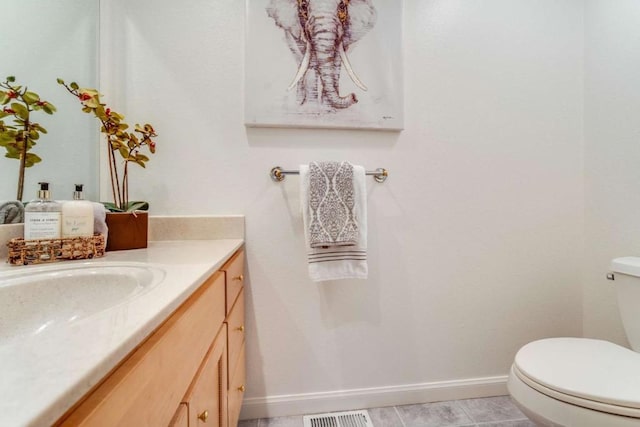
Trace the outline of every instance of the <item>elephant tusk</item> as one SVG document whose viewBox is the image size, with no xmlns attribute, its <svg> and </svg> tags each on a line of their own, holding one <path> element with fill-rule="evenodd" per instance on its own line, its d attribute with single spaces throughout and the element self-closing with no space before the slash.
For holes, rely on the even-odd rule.
<svg viewBox="0 0 640 427">
<path fill-rule="evenodd" d="M 306 49 L 305 53 L 300 65 L 297 73 L 289 87 L 288 86 L 287 91 L 289 91 L 294 88 L 307 71 L 310 63 L 311 50 L 311 46 L 309 42 L 307 42 Z"/>
<path fill-rule="evenodd" d="M 345 52 L 344 47 L 342 43 L 340 43 L 338 48 L 341 59 L 344 66 L 349 76 L 354 83 L 362 90 L 366 91 L 369 89 L 361 81 L 355 73 Z"/>
</svg>

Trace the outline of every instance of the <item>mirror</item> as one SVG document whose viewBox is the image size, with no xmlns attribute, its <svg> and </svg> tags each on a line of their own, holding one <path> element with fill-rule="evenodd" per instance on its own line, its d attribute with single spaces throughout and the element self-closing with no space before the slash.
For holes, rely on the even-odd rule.
<svg viewBox="0 0 640 427">
<path fill-rule="evenodd" d="M 73 184 L 84 184 L 86 200 L 99 200 L 98 154 L 100 133 L 97 119 L 82 112 L 78 101 L 55 81 L 59 77 L 68 82 L 76 81 L 83 87 L 98 87 L 99 0 L 2 0 L 2 24 L 0 28 L 0 80 L 4 82 L 7 76 L 16 76 L 15 84 L 25 86 L 56 107 L 58 111 L 51 116 L 39 110 L 31 113 L 31 120 L 41 124 L 47 130 L 47 134 L 43 134 L 30 151 L 42 158 L 42 162 L 25 169 L 23 203 L 33 199 L 37 196 L 38 182 L 49 181 L 52 198 L 58 200 L 67 200 L 73 198 Z M 20 160 L 5 158 L 6 150 L 0 146 L 0 201 L 16 200 Z M 11 117 L 5 117 L 5 124 L 12 124 Z"/>
</svg>

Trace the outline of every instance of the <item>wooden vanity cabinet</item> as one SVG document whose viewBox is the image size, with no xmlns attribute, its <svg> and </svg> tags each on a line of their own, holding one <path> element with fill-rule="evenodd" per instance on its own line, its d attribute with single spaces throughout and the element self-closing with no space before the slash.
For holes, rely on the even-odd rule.
<svg viewBox="0 0 640 427">
<path fill-rule="evenodd" d="M 111 426 L 237 427 L 245 384 L 244 373 L 244 300 L 243 283 L 244 255 L 241 248 L 219 271 L 214 274 L 154 332 L 131 353 L 94 389 L 53 425 L 58 426 Z"/>
</svg>

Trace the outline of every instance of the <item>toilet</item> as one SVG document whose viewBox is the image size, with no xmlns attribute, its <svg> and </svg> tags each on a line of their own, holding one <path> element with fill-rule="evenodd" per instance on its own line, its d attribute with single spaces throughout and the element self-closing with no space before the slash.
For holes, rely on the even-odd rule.
<svg viewBox="0 0 640 427">
<path fill-rule="evenodd" d="M 616 289 L 621 317 L 632 350 L 606 341 L 582 338 L 551 338 L 532 342 L 522 347 L 516 355 L 508 378 L 508 389 L 515 402 L 526 415 L 537 424 L 543 426 L 599 427 L 615 427 L 640 426 L 640 257 L 625 257 L 613 260 L 611 266 L 613 283 Z"/>
</svg>

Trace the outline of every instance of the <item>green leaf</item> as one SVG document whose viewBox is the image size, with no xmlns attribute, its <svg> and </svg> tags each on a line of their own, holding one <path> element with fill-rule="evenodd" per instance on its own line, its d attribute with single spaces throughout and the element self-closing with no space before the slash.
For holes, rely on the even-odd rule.
<svg viewBox="0 0 640 427">
<path fill-rule="evenodd" d="M 26 167 L 30 167 L 36 164 L 41 162 L 42 160 L 38 155 L 31 153 L 27 153 L 26 157 L 25 158 L 25 165 Z"/>
<path fill-rule="evenodd" d="M 26 103 L 30 105 L 40 101 L 40 99 L 39 95 L 33 92 L 28 91 L 23 94 L 23 98 Z"/>
<path fill-rule="evenodd" d="M 94 113 L 97 118 L 102 121 L 106 121 L 109 119 L 105 111 L 104 106 L 100 105 L 95 109 L 95 111 Z"/>
<path fill-rule="evenodd" d="M 38 123 L 31 123 L 31 128 L 35 130 L 39 131 L 43 133 L 47 133 L 45 128 L 44 128 Z"/>
<path fill-rule="evenodd" d="M 64 80 L 60 78 L 57 78 L 57 83 L 63 85 L 65 84 Z"/>
<path fill-rule="evenodd" d="M 15 76 L 8 76 L 6 79 L 7 82 L 15 82 Z"/>
<path fill-rule="evenodd" d="M 18 116 L 24 120 L 28 120 L 29 114 L 29 112 L 27 108 L 23 105 L 19 103 L 12 103 L 11 105 L 11 109 L 15 111 Z"/>
<path fill-rule="evenodd" d="M 7 131 L 0 133 L 0 142 L 8 142 L 15 141 L 16 132 L 11 130 Z"/>
<path fill-rule="evenodd" d="M 128 151 L 129 150 L 125 147 L 123 146 L 118 149 L 118 150 L 122 158 L 127 159 L 129 154 Z"/>
<path fill-rule="evenodd" d="M 101 202 L 105 207 L 105 208 L 111 212 L 123 212 L 125 211 L 117 207 L 114 203 L 108 202 Z"/>
<path fill-rule="evenodd" d="M 91 98 L 91 99 L 84 101 L 83 100 L 84 105 L 90 108 L 94 109 L 100 106 L 99 101 L 94 98 Z"/>
<path fill-rule="evenodd" d="M 44 112 L 50 115 L 51 115 L 58 110 L 56 108 L 54 105 L 47 102 L 42 107 Z"/>
<path fill-rule="evenodd" d="M 19 155 L 20 153 L 20 151 L 15 142 L 13 143 L 8 144 L 6 148 L 8 152 L 14 154 L 14 153 Z"/>
<path fill-rule="evenodd" d="M 139 153 L 137 154 L 136 155 L 136 159 L 139 160 L 143 161 L 145 162 L 150 160 L 149 157 L 148 157 L 145 155 Z"/>
<path fill-rule="evenodd" d="M 124 207 L 125 209 L 120 208 L 115 204 L 111 202 L 100 202 L 111 212 L 125 212 L 144 211 L 148 211 L 149 207 L 148 202 L 140 201 L 132 201 L 128 203 L 128 206 Z"/>
<path fill-rule="evenodd" d="M 132 201 L 130 202 L 129 202 L 126 210 L 127 212 L 131 212 L 139 210 L 147 211 L 149 209 L 149 205 L 148 202 L 140 201 Z"/>
<path fill-rule="evenodd" d="M 7 146 L 8 144 L 15 143 L 15 136 L 11 134 L 13 133 L 7 132 L 2 132 L 4 133 L 0 133 L 0 146 Z"/>
<path fill-rule="evenodd" d="M 29 133 L 29 138 L 33 141 L 34 141 L 38 140 L 40 136 L 38 132 L 35 130 L 31 130 Z"/>
<path fill-rule="evenodd" d="M 10 99 L 7 93 L 2 91 L 0 91 L 0 104 L 2 105 L 6 105 L 10 100 Z"/>
<path fill-rule="evenodd" d="M 71 82 L 69 86 L 74 90 L 78 90 L 79 89 L 79 85 L 75 82 Z"/>
</svg>

